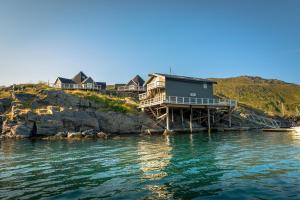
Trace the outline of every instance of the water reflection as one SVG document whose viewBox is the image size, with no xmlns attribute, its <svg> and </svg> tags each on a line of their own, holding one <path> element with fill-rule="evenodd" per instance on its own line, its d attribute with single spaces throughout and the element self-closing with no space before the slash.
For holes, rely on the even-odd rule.
<svg viewBox="0 0 300 200">
<path fill-rule="evenodd" d="M 172 156 L 171 153 L 172 148 L 170 145 L 169 141 L 169 137 L 164 137 L 166 138 L 154 138 L 154 142 L 153 140 L 147 141 L 142 141 L 138 143 L 138 151 L 139 159 L 141 167 L 140 168 L 143 172 L 144 173 L 142 177 L 146 179 L 158 179 L 164 177 L 168 175 L 164 170 L 168 165 Z"/>
<path fill-rule="evenodd" d="M 151 138 L 151 140 L 143 141 L 138 142 L 138 153 L 139 157 L 138 159 L 140 164 L 140 168 L 143 172 L 142 179 L 153 181 L 157 181 L 169 175 L 165 170 L 170 163 L 172 156 L 171 152 L 172 148 L 170 144 L 170 140 L 169 135 L 165 137 Z M 159 184 L 146 184 L 145 187 L 159 198 L 167 199 L 172 197 L 172 194 L 168 191 L 166 186 Z"/>
</svg>

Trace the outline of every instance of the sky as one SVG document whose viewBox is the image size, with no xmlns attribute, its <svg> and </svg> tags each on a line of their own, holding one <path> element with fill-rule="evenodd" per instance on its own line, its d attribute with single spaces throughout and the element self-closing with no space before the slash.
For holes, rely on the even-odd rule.
<svg viewBox="0 0 300 200">
<path fill-rule="evenodd" d="M 15 83 L 26 83 L 42 81 L 53 83 L 58 76 L 62 77 L 71 78 L 81 70 L 96 81 L 105 81 L 110 84 L 127 82 L 138 73 L 145 79 L 149 73 L 158 72 L 174 74 L 207 78 L 233 77 L 242 75 L 259 76 L 266 78 L 278 79 L 293 83 L 300 84 L 300 0 L 295 0 L 0 0 L 0 85 L 7 85 Z"/>
</svg>

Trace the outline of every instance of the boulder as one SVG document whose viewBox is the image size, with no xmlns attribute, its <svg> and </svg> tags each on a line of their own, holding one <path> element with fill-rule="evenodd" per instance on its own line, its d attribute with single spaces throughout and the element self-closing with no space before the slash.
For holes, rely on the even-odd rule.
<svg viewBox="0 0 300 200">
<path fill-rule="evenodd" d="M 69 132 L 67 135 L 68 138 L 82 138 L 83 137 L 81 133 L 82 132 Z"/>
<path fill-rule="evenodd" d="M 109 135 L 109 134 L 102 132 L 100 132 L 96 134 L 98 138 L 104 139 L 108 139 Z"/>
<path fill-rule="evenodd" d="M 33 127 L 30 127 L 22 123 L 20 123 L 16 125 L 11 128 L 11 135 L 9 136 L 15 137 L 13 136 L 19 137 L 26 138 L 31 136 L 32 128 Z"/>
<path fill-rule="evenodd" d="M 7 98 L 4 98 L 0 99 L 0 113 L 3 113 L 7 111 L 11 104 L 11 100 Z"/>
<path fill-rule="evenodd" d="M 46 136 L 55 135 L 55 133 L 63 131 L 64 129 L 62 121 L 58 119 L 54 119 L 56 118 L 52 116 L 40 116 L 38 121 L 36 121 L 37 129 L 37 134 L 42 136 Z"/>
<path fill-rule="evenodd" d="M 21 93 L 14 93 L 13 96 L 14 99 L 21 102 L 25 102 L 32 101 L 36 96 L 31 94 L 25 93 L 19 92 Z"/>
<path fill-rule="evenodd" d="M 95 135 L 95 131 L 92 129 L 88 129 L 90 130 L 86 130 L 82 132 L 82 135 L 86 137 L 87 136 L 94 136 Z"/>
<path fill-rule="evenodd" d="M 66 111 L 60 114 L 62 115 L 60 116 L 65 128 L 68 130 L 73 130 L 77 131 L 90 129 L 99 130 L 99 125 L 98 120 L 94 117 L 92 117 L 93 113 L 89 112 L 79 111 L 75 112 L 71 111 Z"/>
<path fill-rule="evenodd" d="M 68 133 L 64 132 L 58 132 L 55 136 L 57 137 L 64 138 L 68 136 Z"/>
<path fill-rule="evenodd" d="M 95 112 L 96 116 L 99 122 L 99 128 L 102 130 L 113 133 L 132 133 L 141 132 L 146 129 L 159 129 L 160 127 L 151 119 L 146 115 L 142 113 L 129 113 L 107 112 Z"/>
</svg>

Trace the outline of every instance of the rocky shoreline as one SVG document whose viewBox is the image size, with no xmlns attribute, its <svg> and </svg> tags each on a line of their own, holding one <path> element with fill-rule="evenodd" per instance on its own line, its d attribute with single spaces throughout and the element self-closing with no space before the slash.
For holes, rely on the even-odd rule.
<svg viewBox="0 0 300 200">
<path fill-rule="evenodd" d="M 0 99 L 0 109 L 2 109 L 0 121 L 1 133 L 1 138 L 19 138 L 42 137 L 48 137 L 50 136 L 71 138 L 102 137 L 103 133 L 121 133 L 142 132 L 150 128 L 151 129 L 159 128 L 152 119 L 143 113 L 139 112 L 127 112 L 103 111 L 104 104 L 92 101 L 85 98 L 74 95 L 68 94 L 63 91 L 49 90 L 41 90 L 34 94 L 20 92 L 13 94 L 12 99 Z"/>
<path fill-rule="evenodd" d="M 161 134 L 165 129 L 143 112 L 139 112 L 136 107 L 130 112 L 115 111 L 107 109 L 107 103 L 93 98 L 90 99 L 83 96 L 74 95 L 60 90 L 38 89 L 34 87 L 29 91 L 23 91 L 13 92 L 10 98 L 0 98 L 0 139 L 9 138 L 32 138 L 55 139 L 74 139 L 95 138 L 107 139 L 120 134 L 151 134 L 151 130 L 160 130 Z M 257 124 L 250 123 L 241 118 L 237 115 L 233 115 L 232 124 L 237 127 L 243 127 L 258 128 Z M 117 99 L 118 103 L 125 105 L 129 102 L 133 101 L 133 97 L 119 97 L 113 96 L 112 99 Z M 299 118 L 289 119 L 295 124 L 299 124 Z M 227 128 L 222 124 L 215 124 L 217 128 Z M 206 127 L 194 127 L 202 129 Z M 242 112 L 246 112 L 245 108 Z M 184 127 L 188 127 L 187 123 Z"/>
</svg>

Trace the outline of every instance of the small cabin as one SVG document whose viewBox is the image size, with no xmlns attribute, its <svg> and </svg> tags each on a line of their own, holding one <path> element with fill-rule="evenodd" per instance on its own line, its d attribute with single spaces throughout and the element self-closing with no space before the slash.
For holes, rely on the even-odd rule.
<svg viewBox="0 0 300 200">
<path fill-rule="evenodd" d="M 104 82 L 96 82 L 90 77 L 86 76 L 83 72 L 80 72 L 71 79 L 59 77 L 56 80 L 54 84 L 54 87 L 64 89 L 76 89 L 95 90 L 106 90 L 106 83 Z"/>
<path fill-rule="evenodd" d="M 145 93 L 139 94 L 140 103 L 139 104 L 139 108 L 143 111 L 153 116 L 159 123 L 163 120 L 167 121 L 165 125 L 167 131 L 181 124 L 182 128 L 181 130 L 185 130 L 185 119 L 189 119 L 189 128 L 192 133 L 194 126 L 201 127 L 204 121 L 198 119 L 204 119 L 209 131 L 211 127 L 211 113 L 213 117 L 217 110 L 221 110 L 226 111 L 229 117 L 228 120 L 229 121 L 228 126 L 231 127 L 231 111 L 237 106 L 237 102 L 235 100 L 227 99 L 214 98 L 213 91 L 213 87 L 216 82 L 211 80 L 194 77 L 181 76 L 168 74 L 154 73 L 155 74 L 150 74 L 148 79 L 144 85 L 147 89 Z M 176 117 L 181 119 L 181 122 L 176 122 Z"/>
<path fill-rule="evenodd" d="M 142 91 L 142 92 L 146 90 L 144 86 L 143 86 L 145 82 L 139 75 L 137 75 L 129 81 L 126 85 L 118 87 L 118 91 Z"/>
</svg>

